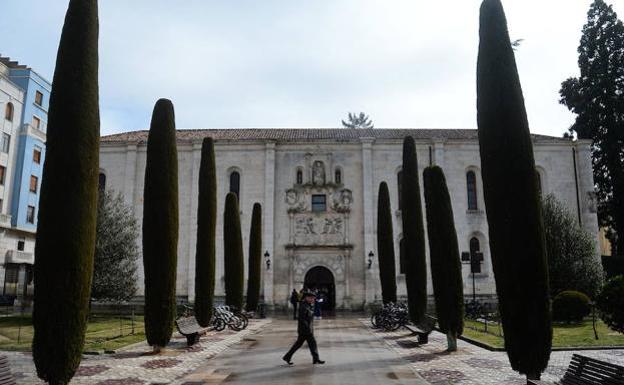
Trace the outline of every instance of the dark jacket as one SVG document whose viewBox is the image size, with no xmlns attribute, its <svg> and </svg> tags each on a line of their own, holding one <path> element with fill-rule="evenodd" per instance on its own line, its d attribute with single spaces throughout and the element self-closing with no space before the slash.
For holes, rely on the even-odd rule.
<svg viewBox="0 0 624 385">
<path fill-rule="evenodd" d="M 298 335 L 309 335 L 313 334 L 314 307 L 306 302 L 302 302 L 300 305 L 298 319 Z"/>
<path fill-rule="evenodd" d="M 290 302 L 292 305 L 296 305 L 299 301 L 299 297 L 297 292 L 294 289 L 291 294 L 290 301 Z"/>
</svg>

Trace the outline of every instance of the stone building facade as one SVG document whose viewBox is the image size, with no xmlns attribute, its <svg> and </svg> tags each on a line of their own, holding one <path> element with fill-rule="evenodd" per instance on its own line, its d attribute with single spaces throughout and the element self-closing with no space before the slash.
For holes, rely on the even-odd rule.
<svg viewBox="0 0 624 385">
<path fill-rule="evenodd" d="M 215 141 L 217 172 L 218 212 L 223 213 L 225 195 L 232 190 L 239 196 L 244 247 L 247 251 L 252 207 L 256 201 L 263 206 L 263 242 L 264 256 L 262 295 L 268 305 L 278 307 L 287 306 L 290 291 L 307 284 L 327 291 L 329 305 L 341 309 L 358 309 L 381 300 L 376 245 L 377 194 L 380 182 L 387 181 L 390 190 L 393 215 L 399 297 L 405 295 L 405 281 L 401 266 L 401 213 L 398 192 L 401 176 L 403 137 L 410 135 L 416 140 L 420 175 L 426 166 L 436 164 L 444 168 L 452 200 L 460 250 L 483 253 L 483 261 L 474 275 L 476 296 L 491 297 L 496 294 L 489 252 L 487 223 L 483 201 L 479 151 L 476 130 L 388 129 L 221 129 L 216 130 L 178 130 L 179 190 L 180 211 L 177 280 L 177 295 L 183 299 L 193 300 L 194 290 L 198 181 L 202 139 L 210 135 Z M 597 236 L 598 229 L 589 142 L 534 135 L 534 150 L 542 194 L 552 193 L 566 203 L 586 229 Z M 102 137 L 100 154 L 101 180 L 106 182 L 106 188 L 121 192 L 141 222 L 143 207 L 143 192 L 147 131 L 137 131 Z M 217 217 L 217 255 L 216 296 L 223 296 L 223 217 Z M 464 264 L 465 296 L 473 295 L 471 267 Z M 140 267 L 140 292 L 142 296 L 143 271 Z"/>
</svg>

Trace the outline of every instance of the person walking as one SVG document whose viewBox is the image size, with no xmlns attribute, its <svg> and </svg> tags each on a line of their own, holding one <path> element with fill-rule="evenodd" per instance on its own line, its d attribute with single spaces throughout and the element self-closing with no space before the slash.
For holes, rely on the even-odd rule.
<svg viewBox="0 0 624 385">
<path fill-rule="evenodd" d="M 290 298 L 290 302 L 293 306 L 294 309 L 293 314 L 293 319 L 296 320 L 297 320 L 297 312 L 298 306 L 300 299 L 299 293 L 295 290 L 297 289 L 293 289 Z"/>
<path fill-rule="evenodd" d="M 302 346 L 306 341 L 313 359 L 313 364 L 324 364 L 325 361 L 320 360 L 317 348 L 317 344 L 314 335 L 313 325 L 314 315 L 314 303 L 317 296 L 311 292 L 304 292 L 303 295 L 304 298 L 299 307 L 298 328 L 298 338 L 291 348 L 282 358 L 288 365 L 293 365 L 292 357 L 297 350 Z"/>
</svg>

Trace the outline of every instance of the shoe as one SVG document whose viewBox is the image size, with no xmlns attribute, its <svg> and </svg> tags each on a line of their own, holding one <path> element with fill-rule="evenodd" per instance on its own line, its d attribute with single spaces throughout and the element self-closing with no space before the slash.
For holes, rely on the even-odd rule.
<svg viewBox="0 0 624 385">
<path fill-rule="evenodd" d="M 289 358 L 288 360 L 285 356 L 281 358 L 283 359 L 281 360 L 283 360 L 289 365 L 293 365 L 293 363 Z"/>
<path fill-rule="evenodd" d="M 325 364 L 325 361 L 318 359 L 319 360 L 315 360 L 314 359 L 313 364 Z"/>
</svg>

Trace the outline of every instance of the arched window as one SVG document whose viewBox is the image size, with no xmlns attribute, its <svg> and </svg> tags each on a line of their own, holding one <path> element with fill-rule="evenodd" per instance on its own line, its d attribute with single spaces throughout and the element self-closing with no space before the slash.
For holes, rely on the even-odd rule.
<svg viewBox="0 0 624 385">
<path fill-rule="evenodd" d="M 405 260 L 404 239 L 402 237 L 399 242 L 399 264 L 400 272 L 401 274 L 405 274 L 406 269 L 405 262 Z"/>
<path fill-rule="evenodd" d="M 106 175 L 103 173 L 99 173 L 98 182 L 98 190 L 100 191 L 104 191 L 106 187 Z"/>
<path fill-rule="evenodd" d="M 474 171 L 468 171 L 466 175 L 467 185 L 468 210 L 477 210 L 478 208 L 477 199 L 477 195 L 476 176 Z"/>
<path fill-rule="evenodd" d="M 303 184 L 303 171 L 300 169 L 299 168 L 296 172 L 296 184 L 300 185 Z"/>
<path fill-rule="evenodd" d="M 479 253 L 480 251 L 480 243 L 477 237 L 472 237 L 470 240 L 469 244 L 471 257 L 471 261 L 472 261 L 472 257 L 475 253 Z M 471 264 L 471 272 L 476 273 L 481 273 L 481 260 L 476 260 L 478 261 L 474 261 L 474 265 Z"/>
<path fill-rule="evenodd" d="M 14 108 L 13 104 L 9 102 L 6 106 L 5 109 L 5 119 L 9 121 L 13 121 L 14 112 Z"/>
<path fill-rule="evenodd" d="M 401 199 L 402 193 L 402 186 L 403 172 L 402 170 L 397 173 L 397 181 L 398 201 L 398 206 L 399 210 L 402 210 L 402 197 Z"/>
<path fill-rule="evenodd" d="M 232 192 L 236 194 L 237 198 L 241 199 L 240 198 L 240 173 L 237 171 L 233 171 L 230 175 L 230 185 L 229 192 Z"/>
<path fill-rule="evenodd" d="M 335 171 L 334 180 L 336 184 L 341 184 L 342 182 L 342 174 L 340 169 L 338 167 Z"/>
</svg>

